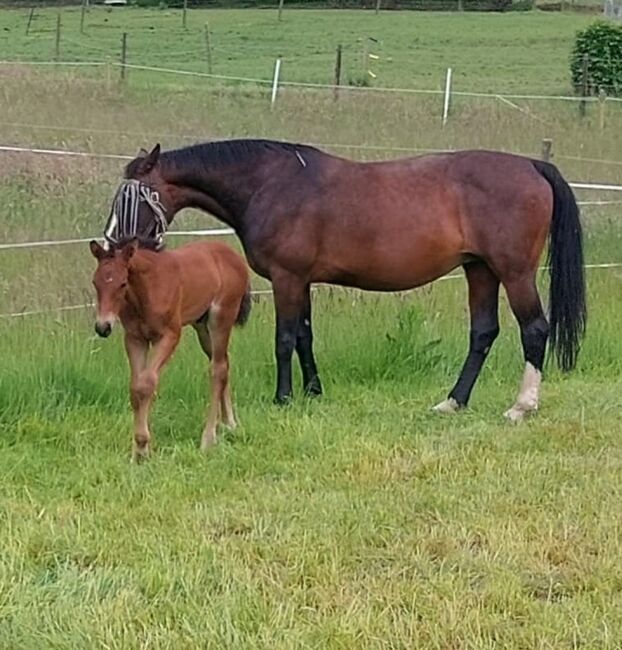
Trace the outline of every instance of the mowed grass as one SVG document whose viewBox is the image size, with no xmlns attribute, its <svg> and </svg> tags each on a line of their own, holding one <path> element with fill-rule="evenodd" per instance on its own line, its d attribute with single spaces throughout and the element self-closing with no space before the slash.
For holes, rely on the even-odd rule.
<svg viewBox="0 0 622 650">
<path fill-rule="evenodd" d="M 122 33 L 127 32 L 127 63 L 208 72 L 204 25 L 209 22 L 212 53 L 212 70 L 215 74 L 271 80 L 276 56 L 283 57 L 282 80 L 333 84 L 336 46 L 343 46 L 343 84 L 365 82 L 386 87 L 442 89 L 447 66 L 454 69 L 454 90 L 500 93 L 517 92 L 560 94 L 570 93 L 569 54 L 575 32 L 591 23 L 596 17 L 582 14 L 539 12 L 496 14 L 413 12 L 381 12 L 353 11 L 285 10 L 283 22 L 278 22 L 276 10 L 188 10 L 187 29 L 182 28 L 182 10 L 123 8 L 110 11 L 94 6 L 86 16 L 84 33 L 80 32 L 80 8 L 62 8 L 59 58 L 64 61 L 120 61 Z M 55 8 L 37 9 L 27 36 L 29 8 L 2 9 L 0 37 L 0 59 L 52 61 L 56 52 L 56 24 L 58 12 Z M 166 83 L 206 85 L 207 81 L 166 75 Z M 132 69 L 129 73 L 135 84 L 145 79 L 145 74 Z M 364 51 L 379 55 L 379 59 L 364 64 Z M 373 81 L 367 74 L 368 68 L 377 76 Z"/>
<path fill-rule="evenodd" d="M 296 365 L 296 400 L 289 409 L 274 408 L 273 308 L 269 297 L 256 301 L 248 326 L 235 332 L 231 354 L 234 395 L 241 426 L 234 432 L 222 431 L 219 445 L 204 457 L 197 449 L 208 402 L 207 363 L 190 331 L 164 375 L 152 419 L 156 450 L 148 464 L 130 466 L 131 428 L 126 366 L 120 332 L 104 342 L 94 336 L 92 308 L 0 320 L 0 648 L 521 648 L 619 648 L 622 635 L 621 491 L 622 473 L 619 312 L 622 301 L 622 270 L 588 269 L 590 327 L 577 370 L 566 377 L 548 366 L 539 415 L 515 428 L 501 418 L 517 393 L 523 366 L 517 329 L 503 297 L 501 333 L 476 388 L 470 409 L 456 417 L 439 417 L 428 410 L 452 387 L 466 352 L 468 321 L 464 280 L 450 279 L 399 297 L 321 287 L 314 295 L 316 347 L 326 395 L 312 402 L 301 397 Z M 553 137 L 556 161 L 568 179 L 622 182 L 618 160 L 620 119 L 617 106 L 608 104 L 602 124 L 597 106 L 580 122 L 574 105 L 519 101 L 522 111 L 488 101 L 456 100 L 449 124 L 441 129 L 439 98 L 351 94 L 334 103 L 329 93 L 284 91 L 272 112 L 263 91 L 131 73 L 124 87 L 104 74 L 27 71 L 0 67 L 0 143 L 127 154 L 160 140 L 167 148 L 206 138 L 256 135 L 324 143 L 333 152 L 365 159 L 404 155 L 412 149 L 491 147 L 537 155 L 542 137 Z M 588 19 L 569 16 L 453 16 L 355 13 L 289 12 L 279 27 L 272 12 L 191 12 L 189 38 L 198 39 L 206 15 L 217 39 L 221 23 L 246 35 L 243 58 L 216 69 L 236 75 L 271 66 L 272 49 L 281 46 L 291 78 L 308 79 L 316 65 L 307 55 L 289 63 L 288 37 L 302 53 L 322 42 L 327 48 L 319 81 L 330 77 L 331 50 L 340 30 L 357 33 L 353 25 L 392 25 L 382 36 L 385 49 L 421 28 L 445 58 L 437 61 L 421 47 L 421 67 L 394 61 L 395 83 L 415 85 L 459 55 L 462 62 L 481 55 L 491 42 L 490 65 L 472 66 L 481 89 L 491 68 L 504 71 L 505 88 L 541 89 L 538 75 L 516 78 L 517 56 L 533 61 L 545 24 L 561 38 L 537 63 L 559 75 L 558 91 L 566 92 L 564 59 L 574 26 Z M 100 232 L 124 161 L 0 154 L 0 240 L 6 242 L 94 236 Z M 95 266 L 85 243 L 66 247 L 0 251 L 0 313 L 78 305 L 94 300 L 89 278 Z M 622 239 L 619 204 L 584 207 L 587 262 L 620 262 Z M 100 29 L 114 43 L 122 26 L 155 20 L 161 56 L 176 45 L 176 12 L 92 10 L 82 43 L 96 43 L 94 21 L 109 19 Z M 56 13 L 46 12 L 28 39 L 23 36 L 25 10 L 1 13 L 10 23 L 7 58 L 50 57 L 40 40 Z M 213 219 L 191 211 L 176 218 L 176 228 L 209 227 Z M 63 26 L 78 32 L 79 13 L 63 11 Z M 580 193 L 581 200 L 620 200 L 616 194 Z M 144 62 L 154 52 L 144 29 Z M 438 40 L 454 24 L 451 42 Z"/>
</svg>

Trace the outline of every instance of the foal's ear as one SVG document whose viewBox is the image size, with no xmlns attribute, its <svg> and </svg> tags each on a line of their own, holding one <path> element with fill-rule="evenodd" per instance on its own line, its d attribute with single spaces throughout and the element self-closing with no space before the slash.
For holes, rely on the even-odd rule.
<svg viewBox="0 0 622 650">
<path fill-rule="evenodd" d="M 121 252 L 122 257 L 125 262 L 129 262 L 131 258 L 132 258 L 138 247 L 138 241 L 135 237 L 133 240 L 126 244 L 123 248 Z"/>
<path fill-rule="evenodd" d="M 138 173 L 142 175 L 149 173 L 157 164 L 159 159 L 161 148 L 160 144 L 158 142 L 149 153 L 145 149 L 141 148 L 137 157 L 138 159 Z"/>
<path fill-rule="evenodd" d="M 97 260 L 101 260 L 103 258 L 107 256 L 107 251 L 95 240 L 90 240 L 89 247 L 92 254 Z"/>
</svg>

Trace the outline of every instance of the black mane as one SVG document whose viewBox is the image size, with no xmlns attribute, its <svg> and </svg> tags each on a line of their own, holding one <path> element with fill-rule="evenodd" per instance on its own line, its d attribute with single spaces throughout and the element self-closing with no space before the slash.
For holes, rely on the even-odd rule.
<svg viewBox="0 0 622 650">
<path fill-rule="evenodd" d="M 173 150 L 162 152 L 161 159 L 164 163 L 169 163 L 175 166 L 233 164 L 237 162 L 268 153 L 295 155 L 299 152 L 317 152 L 317 149 L 308 145 L 262 139 L 233 139 L 235 140 L 214 141 L 196 144 Z M 133 178 L 142 158 L 135 158 L 125 167 L 125 178 Z"/>
</svg>

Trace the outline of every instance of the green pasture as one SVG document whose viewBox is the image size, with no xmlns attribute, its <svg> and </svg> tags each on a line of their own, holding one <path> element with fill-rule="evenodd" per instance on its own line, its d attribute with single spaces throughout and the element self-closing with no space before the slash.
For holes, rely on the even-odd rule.
<svg viewBox="0 0 622 650">
<path fill-rule="evenodd" d="M 589 329 L 577 370 L 565 377 L 548 365 L 538 415 L 516 428 L 501 418 L 517 393 L 523 366 L 517 329 L 503 296 L 501 303 L 502 329 L 466 413 L 446 418 L 429 412 L 454 383 L 466 352 L 468 319 L 464 281 L 459 276 L 398 296 L 320 287 L 314 295 L 316 349 L 326 395 L 310 402 L 299 394 L 287 410 L 273 407 L 273 309 L 269 296 L 256 299 L 248 326 L 235 332 L 231 354 L 234 398 L 241 425 L 204 457 L 198 450 L 208 392 L 206 361 L 190 331 L 164 375 L 152 420 L 156 452 L 148 464 L 130 466 L 131 429 L 126 365 L 119 331 L 105 342 L 94 335 L 90 279 L 94 264 L 85 243 L 0 251 L 0 649 L 87 648 L 245 648 L 528 649 L 616 649 L 622 647 L 622 463 L 620 306 L 622 302 L 622 268 L 588 268 Z M 91 70 L 0 65 L 0 144 L 126 155 L 159 141 L 167 148 L 205 139 L 256 136 L 314 142 L 339 155 L 368 160 L 453 148 L 486 147 L 539 156 L 543 138 L 553 139 L 553 159 L 569 180 L 621 183 L 620 108 L 616 102 L 589 105 L 585 119 L 571 102 L 456 97 L 446 127 L 440 126 L 441 97 L 345 90 L 335 103 L 331 91 L 284 89 L 271 111 L 266 88 L 132 70 L 122 85 L 115 67 Z M 203 24 L 208 18 L 213 32 L 215 73 L 269 77 L 275 52 L 283 54 L 285 78 L 330 82 L 335 44 L 344 43 L 348 75 L 360 73 L 360 35 L 377 34 L 383 45 L 376 84 L 439 88 L 446 65 L 455 65 L 457 88 L 567 94 L 567 59 L 573 32 L 590 18 L 535 13 L 502 16 L 290 11 L 279 26 L 272 11 L 190 11 L 186 34 L 178 11 L 92 9 L 80 36 L 78 10 L 63 10 L 62 58 L 99 58 L 86 47 L 102 47 L 117 57 L 120 34 L 127 27 L 132 60 L 204 71 Z M 76 158 L 0 152 L 0 243 L 98 236 L 124 163 L 121 158 Z M 620 193 L 580 191 L 588 264 L 622 263 Z M 56 11 L 42 11 L 25 37 L 26 9 L 0 12 L 0 59 L 52 59 Z M 191 210 L 176 218 L 175 229 L 208 228 L 217 222 Z M 41 309 L 40 315 L 7 316 Z M 196 46 L 199 54 L 178 55 Z"/>
</svg>

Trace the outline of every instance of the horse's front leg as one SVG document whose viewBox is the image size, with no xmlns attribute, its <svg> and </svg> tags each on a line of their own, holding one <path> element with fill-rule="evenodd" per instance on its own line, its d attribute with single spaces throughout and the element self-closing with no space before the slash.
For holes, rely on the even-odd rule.
<svg viewBox="0 0 622 650">
<path fill-rule="evenodd" d="M 305 287 L 303 306 L 299 321 L 296 343 L 296 349 L 302 369 L 304 391 L 307 396 L 316 396 L 322 394 L 322 388 L 313 352 L 313 335 L 312 328 L 311 307 L 310 284 Z"/>
<path fill-rule="evenodd" d="M 296 345 L 300 321 L 305 301 L 306 283 L 302 280 L 289 272 L 277 272 L 271 274 L 273 287 L 276 315 L 276 327 L 275 348 L 277 367 L 277 383 L 275 399 L 275 403 L 281 405 L 287 404 L 293 397 L 291 361 L 293 352 Z"/>
<path fill-rule="evenodd" d="M 138 461 L 149 456 L 151 436 L 148 423 L 149 412 L 155 393 L 157 389 L 162 368 L 172 355 L 180 339 L 180 329 L 174 329 L 166 332 L 153 347 L 153 354 L 150 363 L 140 371 L 132 374 L 131 397 L 135 420 L 135 432 L 132 459 Z"/>
</svg>

